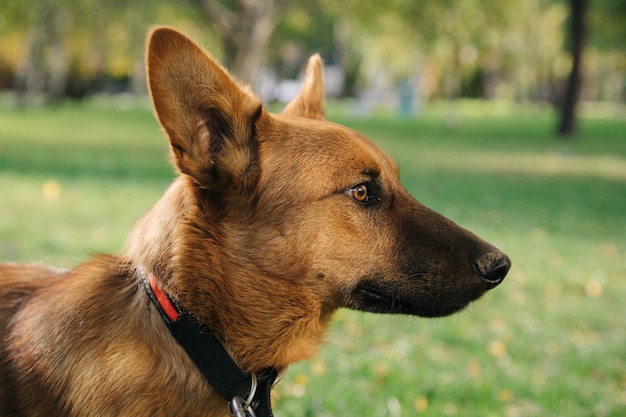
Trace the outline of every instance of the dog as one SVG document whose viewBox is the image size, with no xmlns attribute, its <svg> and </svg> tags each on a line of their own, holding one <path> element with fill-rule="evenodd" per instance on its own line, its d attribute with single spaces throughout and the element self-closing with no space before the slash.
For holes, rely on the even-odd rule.
<svg viewBox="0 0 626 417">
<path fill-rule="evenodd" d="M 272 415 L 267 392 L 286 366 L 314 355 L 334 311 L 342 307 L 368 312 L 437 317 L 457 312 L 503 281 L 510 267 L 510 259 L 496 248 L 415 200 L 400 184 L 397 165 L 368 139 L 348 128 L 327 121 L 324 114 L 323 64 L 318 54 L 310 58 L 300 93 L 280 114 L 270 114 L 248 88 L 240 85 L 224 68 L 186 36 L 168 27 L 155 27 L 148 36 L 147 55 L 148 84 L 155 114 L 170 144 L 170 156 L 178 176 L 155 206 L 136 224 L 126 243 L 124 256 L 100 255 L 68 271 L 35 264 L 2 264 L 0 272 L 0 417 L 50 416 L 234 416 Z"/>
</svg>

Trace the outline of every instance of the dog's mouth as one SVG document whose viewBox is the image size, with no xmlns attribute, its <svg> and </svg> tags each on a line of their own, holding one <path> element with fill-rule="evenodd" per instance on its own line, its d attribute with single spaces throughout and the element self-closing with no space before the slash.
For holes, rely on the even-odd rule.
<svg viewBox="0 0 626 417">
<path fill-rule="evenodd" d="M 413 296 L 400 296 L 397 289 L 388 285 L 382 285 L 376 282 L 369 281 L 365 281 L 358 284 L 351 292 L 348 307 L 357 310 L 378 313 L 403 314 L 414 315 L 425 317 L 440 317 L 449 315 L 464 309 L 471 300 L 462 301 L 441 295 L 435 296 L 426 293 Z"/>
</svg>

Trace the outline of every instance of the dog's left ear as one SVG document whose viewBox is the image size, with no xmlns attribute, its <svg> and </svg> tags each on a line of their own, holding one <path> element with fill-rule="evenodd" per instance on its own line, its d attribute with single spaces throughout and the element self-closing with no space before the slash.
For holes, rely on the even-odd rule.
<svg viewBox="0 0 626 417">
<path fill-rule="evenodd" d="M 302 87 L 297 97 L 286 106 L 282 113 L 284 115 L 321 120 L 325 120 L 324 109 L 324 104 L 325 94 L 324 85 L 323 62 L 319 54 L 314 54 L 309 60 Z"/>
<path fill-rule="evenodd" d="M 170 142 L 174 162 L 179 171 L 190 176 L 200 187 L 217 192 L 235 189 L 241 191 L 250 190 L 255 186 L 259 176 L 258 161 L 258 144 L 254 126 L 263 113 L 261 102 L 249 90 L 238 85 L 224 69 L 197 45 L 181 33 L 166 27 L 158 27 L 151 32 L 148 39 L 147 56 L 148 83 L 156 115 Z"/>
</svg>

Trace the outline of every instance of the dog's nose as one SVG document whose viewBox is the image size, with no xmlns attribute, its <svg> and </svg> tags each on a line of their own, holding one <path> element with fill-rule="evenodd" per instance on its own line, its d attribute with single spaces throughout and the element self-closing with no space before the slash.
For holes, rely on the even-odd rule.
<svg viewBox="0 0 626 417">
<path fill-rule="evenodd" d="M 476 269 L 484 280 L 489 283 L 492 288 L 498 285 L 503 281 L 511 266 L 511 261 L 505 254 L 498 250 L 495 249 L 482 255 L 475 260 L 474 265 Z"/>
</svg>

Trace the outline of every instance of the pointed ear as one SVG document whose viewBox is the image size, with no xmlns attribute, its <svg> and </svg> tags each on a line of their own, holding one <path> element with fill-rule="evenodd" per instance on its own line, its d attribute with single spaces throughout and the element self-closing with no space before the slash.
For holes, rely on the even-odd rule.
<svg viewBox="0 0 626 417">
<path fill-rule="evenodd" d="M 301 90 L 295 99 L 289 103 L 283 111 L 282 114 L 291 116 L 308 118 L 312 119 L 325 120 L 324 109 L 324 104 L 325 94 L 324 85 L 323 62 L 319 54 L 314 54 L 309 60 L 306 72 Z"/>
<path fill-rule="evenodd" d="M 255 135 L 254 124 L 263 112 L 260 101 L 245 88 L 240 87 L 223 68 L 198 46 L 181 33 L 167 27 L 159 27 L 151 31 L 148 39 L 147 56 L 148 84 L 156 115 L 170 142 L 174 162 L 179 171 L 192 177 L 197 184 L 205 188 L 232 187 L 238 181 L 243 181 L 242 186 L 250 187 L 258 175 L 257 158 L 258 144 Z"/>
</svg>

